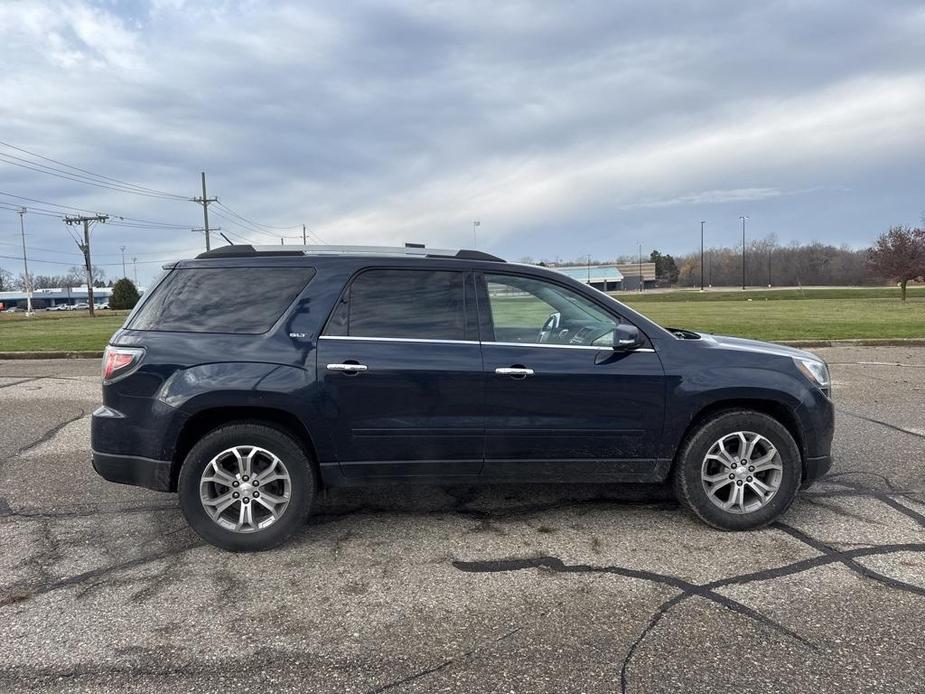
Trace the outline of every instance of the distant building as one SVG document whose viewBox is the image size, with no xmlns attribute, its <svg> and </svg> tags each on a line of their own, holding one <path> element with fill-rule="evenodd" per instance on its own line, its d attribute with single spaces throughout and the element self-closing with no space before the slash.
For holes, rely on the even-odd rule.
<svg viewBox="0 0 925 694">
<path fill-rule="evenodd" d="M 656 287 L 655 263 L 649 262 L 640 263 L 620 263 L 605 265 L 550 266 L 550 268 L 603 291 L 637 291 L 642 283 L 643 289 L 651 289 Z"/>
<path fill-rule="evenodd" d="M 63 304 L 74 304 L 88 301 L 88 292 L 86 286 L 70 288 L 53 288 L 35 289 L 32 293 L 32 305 L 34 309 L 48 308 Z M 27 295 L 25 291 L 18 290 L 0 292 L 0 307 L 5 308 L 16 306 L 26 309 L 27 301 Z M 108 302 L 112 292 L 112 287 L 102 287 L 93 289 L 95 303 L 101 303 Z"/>
<path fill-rule="evenodd" d="M 621 289 L 628 291 L 638 291 L 641 283 L 643 289 L 651 289 L 657 286 L 656 278 L 655 263 L 651 262 L 634 263 L 618 263 L 614 266 L 624 275 L 624 279 Z"/>
<path fill-rule="evenodd" d="M 587 265 L 583 266 L 555 267 L 549 268 L 580 281 L 603 291 L 613 291 L 621 289 L 625 277 L 615 265 Z"/>
</svg>

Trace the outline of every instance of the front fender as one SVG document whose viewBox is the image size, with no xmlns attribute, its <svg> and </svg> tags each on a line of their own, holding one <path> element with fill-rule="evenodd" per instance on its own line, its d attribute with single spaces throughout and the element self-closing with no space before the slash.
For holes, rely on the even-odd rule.
<svg viewBox="0 0 925 694">
<path fill-rule="evenodd" d="M 705 410 L 727 402 L 731 405 L 753 403 L 768 403 L 786 409 L 803 432 L 805 424 L 802 420 L 803 405 L 812 399 L 809 383 L 778 370 L 738 366 L 706 368 L 669 380 L 668 386 L 663 457 L 673 457 L 691 423 Z"/>
</svg>

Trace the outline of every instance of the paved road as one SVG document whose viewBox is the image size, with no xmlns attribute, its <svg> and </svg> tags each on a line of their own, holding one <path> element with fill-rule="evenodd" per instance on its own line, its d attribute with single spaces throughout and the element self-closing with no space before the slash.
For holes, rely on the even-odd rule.
<svg viewBox="0 0 925 694">
<path fill-rule="evenodd" d="M 97 362 L 2 362 L 0 370 L 0 691 L 379 692 L 729 692 L 921 692 L 925 686 L 925 427 L 925 348 L 838 348 L 818 351 L 832 363 L 838 409 L 837 462 L 827 480 L 805 493 L 778 526 L 757 533 L 729 534 L 708 529 L 677 508 L 662 490 L 578 487 L 414 489 L 389 488 L 331 493 L 307 528 L 283 549 L 256 555 L 231 555 L 204 545 L 187 529 L 174 496 L 106 483 L 88 465 L 88 418 L 98 399 Z"/>
</svg>

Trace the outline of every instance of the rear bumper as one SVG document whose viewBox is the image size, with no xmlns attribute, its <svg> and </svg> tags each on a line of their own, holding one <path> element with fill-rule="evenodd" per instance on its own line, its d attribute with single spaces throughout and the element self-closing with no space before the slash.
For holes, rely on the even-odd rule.
<svg viewBox="0 0 925 694">
<path fill-rule="evenodd" d="M 107 481 L 144 487 L 159 491 L 171 491 L 171 462 L 121 454 L 110 454 L 92 451 L 92 462 L 94 470 Z"/>
<path fill-rule="evenodd" d="M 812 483 L 820 478 L 828 472 L 832 464 L 832 455 L 825 455 L 823 456 L 813 457 L 804 459 L 804 476 L 802 484 L 802 488 L 806 488 L 812 485 Z"/>
</svg>

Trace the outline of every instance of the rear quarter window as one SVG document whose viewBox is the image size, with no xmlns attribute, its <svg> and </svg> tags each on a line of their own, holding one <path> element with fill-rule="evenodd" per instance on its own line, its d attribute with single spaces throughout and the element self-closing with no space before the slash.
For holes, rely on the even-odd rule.
<svg viewBox="0 0 925 694">
<path fill-rule="evenodd" d="M 173 270 L 156 288 L 127 326 L 133 330 L 211 333 L 261 334 L 267 331 L 290 305 L 315 274 L 314 269 L 298 267 L 226 267 L 222 268 L 185 268 Z"/>
</svg>

